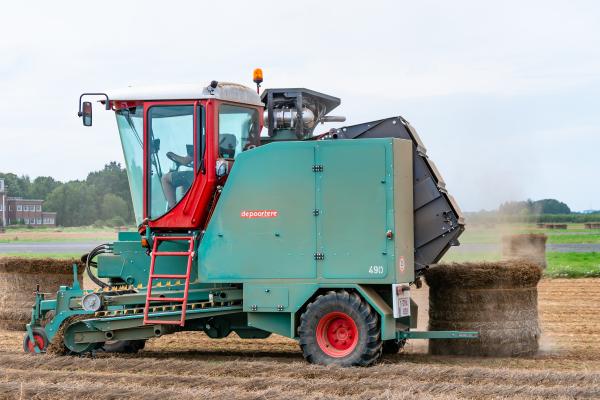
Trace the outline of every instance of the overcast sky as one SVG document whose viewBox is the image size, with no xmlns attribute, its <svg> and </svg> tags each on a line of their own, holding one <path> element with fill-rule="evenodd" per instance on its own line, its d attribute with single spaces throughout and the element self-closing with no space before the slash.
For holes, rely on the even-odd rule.
<svg viewBox="0 0 600 400">
<path fill-rule="evenodd" d="M 509 1 L 495 2 L 471 1 L 375 1 L 231 2 L 129 1 L 48 2 L 10 2 L 3 4 L 0 19 L 0 171 L 35 176 L 50 175 L 61 180 L 80 179 L 112 160 L 123 161 L 113 113 L 95 107 L 93 128 L 84 128 L 76 114 L 79 93 L 144 84 L 232 81 L 250 85 L 253 67 L 263 67 L 266 87 L 305 87 L 343 98 L 342 104 L 333 114 L 347 116 L 347 125 L 401 114 L 414 125 L 461 207 L 468 211 L 496 208 L 500 202 L 515 199 L 559 198 L 577 211 L 600 207 L 600 1 Z"/>
</svg>

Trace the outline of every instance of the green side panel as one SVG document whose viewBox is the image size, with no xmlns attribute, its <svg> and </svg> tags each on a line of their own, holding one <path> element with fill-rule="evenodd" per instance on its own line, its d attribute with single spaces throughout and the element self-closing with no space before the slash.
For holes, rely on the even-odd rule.
<svg viewBox="0 0 600 400">
<path fill-rule="evenodd" d="M 320 214 L 318 220 L 318 240 L 320 252 L 324 254 L 324 259 L 321 263 L 323 277 L 329 279 L 382 279 L 388 275 L 388 257 L 386 232 L 388 228 L 387 212 L 386 145 L 390 146 L 390 141 L 354 141 L 341 144 L 335 141 L 319 144 L 317 156 L 319 162 L 324 168 L 323 172 L 318 174 L 317 185 Z"/>
<path fill-rule="evenodd" d="M 296 322 L 295 313 L 302 308 L 309 298 L 313 296 L 319 286 L 315 284 L 289 283 L 277 283 L 270 281 L 268 282 L 261 282 L 244 284 L 243 297 L 243 309 L 248 315 L 249 326 L 267 331 L 276 333 L 290 337 L 294 337 L 296 332 Z"/>
<path fill-rule="evenodd" d="M 286 287 L 280 287 L 269 285 L 247 285 L 244 289 L 244 297 L 248 301 L 244 303 L 245 307 L 250 307 L 250 309 L 260 311 L 273 311 L 286 309 L 289 304 L 289 289 Z"/>
<path fill-rule="evenodd" d="M 313 210 L 315 206 L 315 175 L 312 169 L 314 161 L 314 149 L 312 143 L 272 143 L 240 154 L 236 160 L 199 248 L 200 280 L 216 282 L 237 282 L 252 279 L 316 278 L 316 265 L 314 260 L 315 234 Z M 257 210 L 277 211 L 277 216 L 268 218 L 243 218 L 241 212 Z"/>
<path fill-rule="evenodd" d="M 293 330 L 292 332 L 293 320 L 293 314 L 287 313 L 257 312 L 248 314 L 248 326 L 260 329 L 288 337 L 295 337 Z"/>
<path fill-rule="evenodd" d="M 150 256 L 146 254 L 146 250 L 141 245 L 141 238 L 139 232 L 118 232 L 118 241 L 113 242 L 113 250 L 114 254 L 103 254 L 98 257 L 98 276 L 102 278 L 120 278 L 127 283 L 135 286 L 147 284 L 150 264 Z"/>
<path fill-rule="evenodd" d="M 108 254 L 110 255 L 103 255 L 99 256 L 99 263 L 100 267 L 98 270 L 98 275 L 100 278 L 104 278 L 121 277 L 124 269 L 124 259 L 119 255 Z M 145 271 L 146 273 L 149 271 Z"/>
<path fill-rule="evenodd" d="M 274 280 L 268 281 L 244 283 L 243 290 L 243 310 L 247 312 L 262 311 L 283 311 L 294 312 L 299 310 L 306 302 L 318 289 L 318 285 L 311 283 L 297 283 L 293 282 L 283 283 L 278 283 Z"/>
<path fill-rule="evenodd" d="M 412 247 L 412 226 L 402 210 L 400 217 L 395 217 L 394 206 L 400 204 L 412 207 L 412 182 L 393 179 L 397 168 L 407 179 L 412 175 L 411 166 L 412 147 L 408 141 L 396 139 L 367 139 L 359 141 L 349 140 L 271 143 L 241 154 L 233 167 L 199 248 L 200 280 L 206 282 L 243 282 L 256 279 L 285 279 L 342 280 L 349 283 L 392 283 L 397 281 L 395 241 L 407 241 L 399 248 L 405 256 L 405 269 L 408 273 L 412 268 L 412 257 L 405 250 Z M 251 211 L 272 212 L 271 217 L 244 218 Z M 397 229 L 401 235 L 387 238 L 386 233 Z M 396 153 L 400 153 L 401 165 L 394 166 Z M 325 259 L 315 261 L 315 253 L 322 253 Z M 393 142 L 406 142 L 404 146 L 394 147 Z M 402 184 L 400 192 L 394 190 L 394 184 Z M 410 169 L 403 171 L 404 165 Z"/>
</svg>

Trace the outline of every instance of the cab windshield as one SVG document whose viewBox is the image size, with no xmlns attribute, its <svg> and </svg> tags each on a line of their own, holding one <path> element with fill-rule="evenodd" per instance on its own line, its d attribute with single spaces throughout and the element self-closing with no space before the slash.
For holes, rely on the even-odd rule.
<svg viewBox="0 0 600 400">
<path fill-rule="evenodd" d="M 132 201 L 136 224 L 141 224 L 143 217 L 143 141 L 143 107 L 140 106 L 116 111 L 116 118 L 123 151 Z"/>
</svg>

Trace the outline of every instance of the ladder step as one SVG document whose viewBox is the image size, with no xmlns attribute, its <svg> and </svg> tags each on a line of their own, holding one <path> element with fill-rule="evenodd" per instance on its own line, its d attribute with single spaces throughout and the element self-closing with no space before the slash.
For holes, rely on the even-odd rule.
<svg viewBox="0 0 600 400">
<path fill-rule="evenodd" d="M 175 274 L 155 274 L 150 277 L 152 279 L 187 279 L 187 275 Z"/>
<path fill-rule="evenodd" d="M 181 320 L 154 320 L 144 319 L 144 324 L 159 324 L 178 325 L 183 326 L 183 324 Z"/>
<path fill-rule="evenodd" d="M 187 299 L 183 298 L 178 298 L 160 297 L 148 297 L 147 300 L 150 301 L 172 302 L 183 302 Z"/>
<path fill-rule="evenodd" d="M 189 252 L 157 252 L 152 254 L 155 256 L 189 256 L 193 253 Z"/>
</svg>

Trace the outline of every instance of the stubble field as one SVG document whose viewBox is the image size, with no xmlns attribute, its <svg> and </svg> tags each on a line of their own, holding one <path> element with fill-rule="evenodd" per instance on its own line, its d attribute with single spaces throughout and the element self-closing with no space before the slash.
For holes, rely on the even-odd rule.
<svg viewBox="0 0 600 400">
<path fill-rule="evenodd" d="M 274 336 L 266 340 L 243 340 L 235 337 L 214 341 L 199 333 L 184 332 L 149 341 L 144 351 L 132 356 L 98 355 L 94 357 L 69 357 L 35 356 L 23 354 L 21 348 L 22 333 L 0 331 L 0 398 L 79 399 L 195 399 L 202 398 L 235 400 L 260 398 L 311 399 L 397 399 L 510 398 L 531 399 L 554 398 L 600 398 L 600 279 L 543 279 L 539 287 L 540 316 L 543 332 L 540 354 L 529 358 L 473 358 L 428 356 L 426 341 L 413 341 L 399 354 L 385 357 L 380 364 L 370 368 L 340 368 L 315 366 L 304 363 L 296 341 Z"/>
</svg>

